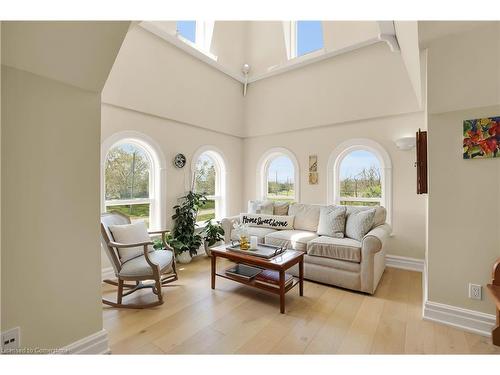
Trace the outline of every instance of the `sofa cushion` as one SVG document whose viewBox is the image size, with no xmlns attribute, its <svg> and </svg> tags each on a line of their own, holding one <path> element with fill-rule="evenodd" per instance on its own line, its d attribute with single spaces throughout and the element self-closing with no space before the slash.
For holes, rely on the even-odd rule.
<svg viewBox="0 0 500 375">
<path fill-rule="evenodd" d="M 147 262 L 145 256 L 139 256 L 124 263 L 119 273 L 120 276 L 127 277 L 148 276 L 152 276 L 153 272 L 151 266 Z M 172 267 L 173 261 L 173 255 L 171 251 L 163 250 L 156 250 L 149 253 L 149 257 L 152 263 L 159 265 L 161 272 L 166 271 Z"/>
<path fill-rule="evenodd" d="M 320 210 L 322 206 L 309 204 L 292 203 L 289 208 L 288 214 L 295 217 L 294 224 L 294 229 L 299 230 L 310 231 L 315 232 L 317 231 L 320 213 Z"/>
<path fill-rule="evenodd" d="M 268 234 L 275 232 L 275 230 L 270 228 L 250 227 L 249 226 L 248 231 L 249 236 L 255 236 L 258 238 L 258 242 L 260 243 L 264 243 L 264 237 Z M 231 240 L 235 241 L 239 241 L 239 237 L 233 230 L 231 233 Z"/>
<path fill-rule="evenodd" d="M 287 216 L 269 215 L 257 214 L 241 213 L 240 216 L 240 222 L 244 224 L 248 224 L 249 227 L 258 227 L 271 228 L 276 230 L 289 229 L 293 229 L 294 220 L 294 216 Z"/>
<path fill-rule="evenodd" d="M 312 240 L 319 236 L 314 232 L 301 230 L 282 230 L 269 234 L 265 236 L 265 243 L 268 244 L 278 246 L 286 246 L 291 249 L 306 252 L 307 248 L 307 243 Z"/>
<path fill-rule="evenodd" d="M 323 257 L 347 261 L 359 263 L 361 262 L 361 242 L 350 238 L 334 238 L 326 236 L 321 236 L 309 242 L 307 246 L 307 254 L 310 256 L 314 256 Z"/>
<path fill-rule="evenodd" d="M 346 206 L 347 208 L 346 214 L 347 218 L 351 213 L 356 213 L 362 211 L 373 209 L 375 209 L 375 214 L 373 220 L 373 224 L 372 228 L 382 225 L 385 223 L 387 214 L 387 209 L 386 211 L 385 207 L 379 206 Z"/>
<path fill-rule="evenodd" d="M 347 237 L 360 241 L 362 240 L 364 236 L 368 233 L 373 226 L 375 212 L 375 208 L 354 212 L 347 216 L 345 233 Z"/>
<path fill-rule="evenodd" d="M 279 215 L 284 216 L 288 215 L 289 207 L 289 202 L 274 202 L 273 210 L 273 214 L 275 215 Z"/>
<path fill-rule="evenodd" d="M 333 206 L 321 207 L 320 212 L 317 234 L 332 237 L 339 238 L 343 238 L 344 234 L 346 218 L 346 206 L 335 206 L 331 205 Z"/>
<path fill-rule="evenodd" d="M 342 260 L 330 258 L 319 256 L 311 256 L 305 253 L 304 259 L 304 263 L 317 265 L 329 268 L 339 269 L 342 270 L 359 273 L 361 269 L 361 265 L 360 263 Z"/>
</svg>

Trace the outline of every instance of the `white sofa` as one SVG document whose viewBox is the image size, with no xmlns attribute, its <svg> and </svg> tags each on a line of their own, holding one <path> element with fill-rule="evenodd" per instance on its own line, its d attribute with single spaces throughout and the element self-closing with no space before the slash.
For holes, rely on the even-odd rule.
<svg viewBox="0 0 500 375">
<path fill-rule="evenodd" d="M 289 248 L 305 252 L 304 263 L 304 275 L 306 279 L 372 294 L 374 293 L 385 269 L 385 257 L 384 242 L 392 230 L 386 222 L 386 211 L 384 207 L 377 207 L 373 220 L 373 225 L 367 234 L 360 241 L 347 237 L 339 238 L 317 235 L 317 229 L 322 205 L 291 203 L 287 208 L 281 203 L 274 208 L 274 214 L 294 216 L 293 230 L 277 230 L 272 228 L 250 227 L 248 232 L 252 236 L 258 236 L 258 242 L 281 246 L 285 245 Z M 222 224 L 225 234 L 225 241 L 238 240 L 238 236 L 233 231 L 233 224 L 240 221 L 240 215 L 223 219 Z M 347 218 L 351 213 L 369 209 L 375 207 L 359 206 L 347 206 Z M 298 267 L 296 266 L 289 271 L 295 276 L 298 276 Z M 255 206 L 253 200 L 249 204 L 249 208 Z"/>
</svg>

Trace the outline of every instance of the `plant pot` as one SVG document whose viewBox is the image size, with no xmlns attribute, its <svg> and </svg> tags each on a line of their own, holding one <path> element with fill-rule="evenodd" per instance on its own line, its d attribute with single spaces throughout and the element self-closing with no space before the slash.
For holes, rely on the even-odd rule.
<svg viewBox="0 0 500 375">
<path fill-rule="evenodd" d="M 213 247 L 220 245 L 224 243 L 224 241 L 219 241 L 214 244 L 213 245 L 209 247 L 208 242 L 209 241 L 204 241 L 204 246 L 205 252 L 207 256 L 211 256 L 211 252 L 210 248 Z"/>
<path fill-rule="evenodd" d="M 188 251 L 184 251 L 176 256 L 177 261 L 182 264 L 187 264 L 191 262 L 192 258 Z"/>
</svg>

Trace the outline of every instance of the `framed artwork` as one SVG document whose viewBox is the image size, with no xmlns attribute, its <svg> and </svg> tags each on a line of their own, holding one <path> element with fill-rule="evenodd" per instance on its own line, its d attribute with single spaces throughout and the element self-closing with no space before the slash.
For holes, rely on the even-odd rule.
<svg viewBox="0 0 500 375">
<path fill-rule="evenodd" d="M 500 116 L 496 117 L 492 117 L 467 120 L 463 121 L 463 159 L 486 158 L 491 158 L 500 157 Z"/>
<path fill-rule="evenodd" d="M 309 158 L 309 184 L 314 185 L 314 184 L 318 184 L 318 180 L 317 163 L 317 155 L 310 155 Z"/>
<path fill-rule="evenodd" d="M 317 155 L 310 155 L 309 158 L 309 172 L 317 172 Z"/>
<path fill-rule="evenodd" d="M 318 184 L 318 172 L 309 172 L 309 184 L 313 185 Z"/>
</svg>

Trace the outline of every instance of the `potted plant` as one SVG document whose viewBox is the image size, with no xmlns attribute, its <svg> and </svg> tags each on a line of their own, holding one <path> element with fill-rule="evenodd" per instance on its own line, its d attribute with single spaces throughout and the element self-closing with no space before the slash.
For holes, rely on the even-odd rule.
<svg viewBox="0 0 500 375">
<path fill-rule="evenodd" d="M 225 234 L 223 229 L 219 221 L 214 222 L 210 219 L 205 222 L 204 235 L 204 243 L 205 251 L 208 256 L 211 256 L 210 247 L 215 245 L 225 240 L 223 236 Z"/>
<path fill-rule="evenodd" d="M 173 207 L 175 212 L 172 218 L 174 223 L 172 232 L 167 236 L 167 242 L 175 251 L 177 259 L 180 263 L 189 263 L 194 255 L 196 255 L 198 250 L 202 243 L 202 236 L 194 231 L 197 226 L 196 221 L 198 210 L 205 205 L 206 199 L 205 195 L 189 191 L 186 195 L 180 198 L 181 200 L 180 204 Z"/>
</svg>

